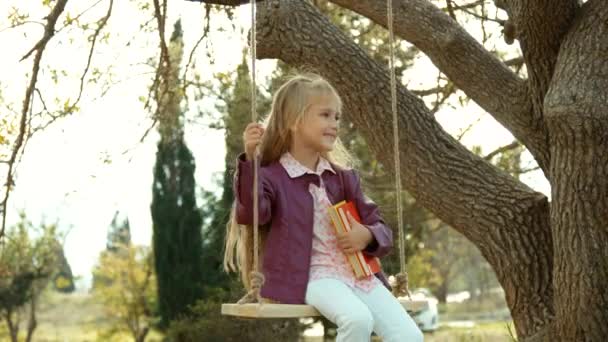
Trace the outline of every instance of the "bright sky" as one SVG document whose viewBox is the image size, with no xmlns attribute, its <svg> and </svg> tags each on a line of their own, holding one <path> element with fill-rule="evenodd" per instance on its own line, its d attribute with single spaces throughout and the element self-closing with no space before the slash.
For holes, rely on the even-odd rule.
<svg viewBox="0 0 608 342">
<path fill-rule="evenodd" d="M 10 199 L 9 225 L 17 220 L 19 210 L 24 210 L 33 222 L 56 222 L 68 233 L 65 242 L 65 252 L 74 273 L 84 278 L 82 285 L 87 286 L 91 277 L 91 270 L 101 250 L 105 248 L 107 230 L 116 210 L 129 217 L 132 239 L 137 244 L 149 245 L 151 240 L 150 201 L 157 136 L 154 129 L 141 144 L 140 139 L 152 123 L 138 98 L 147 94 L 151 69 L 141 63 L 154 55 L 157 48 L 157 33 L 139 33 L 139 25 L 150 17 L 142 15 L 132 1 L 115 1 L 114 13 L 107 27 L 111 35 L 108 44 L 98 45 L 92 64 L 105 72 L 110 65 L 114 80 L 121 80 L 103 98 L 97 99 L 101 91 L 93 85 L 88 85 L 78 113 L 55 123 L 28 142 L 25 155 L 18 169 L 17 185 Z M 0 31 L 0 46 L 11 46 L 0 54 L 0 90 L 6 102 L 12 103 L 15 110 L 20 110 L 32 62 L 31 58 L 23 62 L 18 61 L 42 35 L 41 26 L 33 24 L 19 29 Z M 68 76 L 60 78 L 58 85 L 53 84 L 48 72 L 41 73 L 38 87 L 43 90 L 45 101 L 51 107 L 53 97 L 75 99 L 89 46 L 78 42 L 70 44 L 64 39 L 72 34 L 64 32 L 52 40 L 44 55 L 45 64 L 66 70 Z M 472 123 L 480 120 L 462 141 L 468 146 L 482 145 L 485 153 L 512 141 L 512 136 L 481 109 L 472 105 L 461 111 L 446 109 L 437 114 L 438 121 L 452 134 L 457 134 Z M 197 163 L 196 181 L 203 189 L 214 189 L 215 181 L 223 169 L 225 151 L 222 131 L 207 128 L 205 120 L 200 120 L 188 125 L 186 137 Z M 198 69 L 204 79 L 211 79 L 212 72 L 233 70 L 241 60 L 241 51 L 246 45 L 249 9 L 244 5 L 236 14 L 246 31 L 236 33 L 227 26 L 225 32 L 213 31 L 215 64 L 211 67 L 203 44 L 196 55 Z M 189 52 L 203 31 L 203 9 L 199 4 L 186 1 L 169 1 L 168 36 L 171 32 L 173 23 L 180 16 L 184 30 L 185 52 Z M 422 57 L 405 76 L 411 88 L 418 89 L 434 85 L 436 74 L 428 59 Z M 30 13 L 31 20 L 40 20 L 49 10 L 40 11 L 40 6 L 16 0 L 0 3 L 0 13 L 8 13 L 10 8 L 17 7 L 24 13 Z M 539 191 L 549 194 L 549 185 L 539 172 L 525 174 L 524 181 Z M 106 13 L 108 0 L 88 12 L 85 21 L 92 21 Z M 93 1 L 69 1 L 67 10 L 73 17 Z M 258 62 L 259 82 L 269 75 L 273 61 Z M 212 101 L 205 101 L 200 105 L 205 111 L 216 112 Z M 0 30 L 7 26 L 6 18 L 1 18 Z M 41 103 L 36 98 L 34 112 L 40 109 Z"/>
</svg>

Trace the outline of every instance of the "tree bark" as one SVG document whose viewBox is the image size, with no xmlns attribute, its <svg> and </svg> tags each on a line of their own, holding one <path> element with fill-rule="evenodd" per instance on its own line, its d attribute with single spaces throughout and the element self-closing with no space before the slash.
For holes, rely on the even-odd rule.
<svg viewBox="0 0 608 342">
<path fill-rule="evenodd" d="M 555 270 L 553 277 L 555 292 L 556 326 L 554 339 L 566 341 L 604 341 L 608 335 L 608 225 L 608 27 L 608 5 L 605 1 L 591 0 L 583 7 L 574 25 L 562 43 L 556 65 L 556 69 L 545 102 L 545 116 L 550 130 L 552 189 L 551 220 L 555 250 Z"/>
<path fill-rule="evenodd" d="M 533 108 L 531 119 L 535 126 L 530 127 L 533 131 L 546 132 L 543 136 L 547 145 L 549 139 L 545 121 L 543 117 L 544 98 L 549 87 L 554 70 L 557 57 L 562 39 L 570 27 L 578 6 L 577 0 L 538 0 L 534 1 L 522 0 L 504 0 L 505 8 L 515 29 L 515 34 L 521 48 L 529 77 L 527 87 Z"/>
</svg>

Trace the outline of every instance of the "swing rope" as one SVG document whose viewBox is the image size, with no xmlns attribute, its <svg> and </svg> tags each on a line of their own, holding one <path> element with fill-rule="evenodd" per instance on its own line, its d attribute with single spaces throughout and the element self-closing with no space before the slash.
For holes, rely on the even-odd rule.
<svg viewBox="0 0 608 342">
<path fill-rule="evenodd" d="M 408 279 L 406 267 L 405 252 L 405 237 L 403 219 L 402 194 L 400 159 L 399 142 L 398 118 L 397 107 L 397 85 L 395 71 L 394 31 L 393 24 L 394 20 L 393 15 L 393 5 L 392 0 L 387 0 L 387 17 L 389 36 L 389 46 L 390 56 L 389 61 L 391 93 L 391 104 L 393 123 L 393 136 L 394 144 L 393 148 L 395 173 L 397 211 L 400 265 L 400 272 L 395 277 L 396 282 L 392 289 L 395 296 L 403 296 L 407 295 L 411 300 L 408 287 Z"/>
<path fill-rule="evenodd" d="M 239 304 L 252 303 L 256 302 L 262 304 L 260 292 L 265 280 L 263 273 L 258 270 L 259 260 L 259 242 L 258 183 L 258 151 L 256 147 L 253 159 L 253 166 L 254 175 L 253 184 L 253 268 L 250 274 L 250 280 L 251 288 L 247 294 L 237 302 Z M 251 32 L 250 36 L 251 56 L 251 122 L 257 122 L 257 118 L 256 69 L 256 29 L 255 0 L 250 0 L 251 14 Z"/>
</svg>

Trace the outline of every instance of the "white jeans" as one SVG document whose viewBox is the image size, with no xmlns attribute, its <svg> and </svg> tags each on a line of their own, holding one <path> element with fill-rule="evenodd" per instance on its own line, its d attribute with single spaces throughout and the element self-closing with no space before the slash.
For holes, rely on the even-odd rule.
<svg viewBox="0 0 608 342">
<path fill-rule="evenodd" d="M 338 327 L 336 342 L 369 342 L 372 330 L 386 342 L 418 342 L 423 341 L 423 334 L 396 298 L 381 284 L 368 293 L 356 288 L 351 288 L 339 280 L 327 278 L 313 281 L 308 284 L 305 300 L 307 304 L 314 306 L 319 312 Z"/>
</svg>

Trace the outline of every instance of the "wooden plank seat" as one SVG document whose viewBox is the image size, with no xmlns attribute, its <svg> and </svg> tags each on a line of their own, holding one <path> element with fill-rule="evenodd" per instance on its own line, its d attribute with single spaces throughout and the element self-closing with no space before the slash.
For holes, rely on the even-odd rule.
<svg viewBox="0 0 608 342">
<path fill-rule="evenodd" d="M 253 303 L 251 304 L 222 304 L 221 313 L 223 315 L 247 318 L 290 318 L 313 317 L 320 316 L 319 312 L 313 307 L 309 305 L 277 304 L 275 303 Z M 429 304 L 427 300 L 409 300 L 405 298 L 399 298 L 400 304 L 410 313 L 417 312 L 427 308 Z"/>
</svg>

